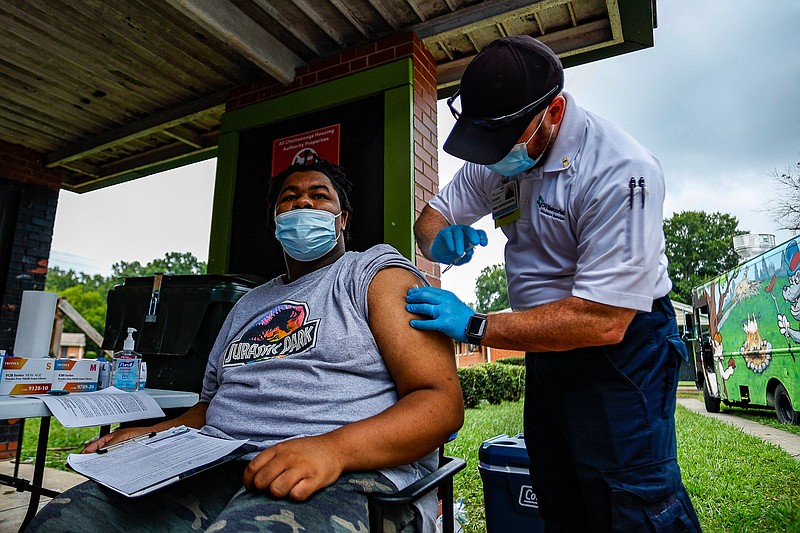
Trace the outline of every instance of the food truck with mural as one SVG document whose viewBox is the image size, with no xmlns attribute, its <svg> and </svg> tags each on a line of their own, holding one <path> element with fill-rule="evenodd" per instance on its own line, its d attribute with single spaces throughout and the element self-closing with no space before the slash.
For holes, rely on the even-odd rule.
<svg viewBox="0 0 800 533">
<path fill-rule="evenodd" d="M 696 385 L 703 390 L 705 407 L 710 412 L 719 412 L 720 405 L 763 408 L 774 408 L 780 423 L 800 424 L 800 313 L 800 234 L 791 239 L 742 263 L 738 266 L 693 290 L 694 334 L 696 361 Z"/>
</svg>

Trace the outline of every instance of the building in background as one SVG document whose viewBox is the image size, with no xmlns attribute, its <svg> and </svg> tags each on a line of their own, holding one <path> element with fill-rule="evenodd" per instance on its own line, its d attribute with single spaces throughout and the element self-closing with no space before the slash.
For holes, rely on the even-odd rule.
<svg viewBox="0 0 800 533">
<path fill-rule="evenodd" d="M 65 358 L 69 358 L 80 359 L 84 357 L 86 345 L 86 335 L 82 333 L 62 333 L 61 338 L 60 357 Z"/>
</svg>

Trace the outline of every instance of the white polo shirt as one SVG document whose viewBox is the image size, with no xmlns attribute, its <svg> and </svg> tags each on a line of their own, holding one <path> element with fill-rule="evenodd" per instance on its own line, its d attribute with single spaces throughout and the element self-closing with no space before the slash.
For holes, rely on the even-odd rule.
<svg viewBox="0 0 800 533">
<path fill-rule="evenodd" d="M 505 251 L 510 303 L 513 309 L 524 309 L 572 296 L 600 303 L 650 312 L 653 300 L 668 294 L 672 286 L 668 276 L 663 225 L 664 178 L 659 161 L 629 135 L 607 121 L 579 107 L 569 93 L 564 93 L 567 103 L 565 114 L 557 137 L 543 165 L 508 178 L 477 164 L 466 162 L 452 180 L 428 203 L 452 224 L 472 224 L 491 212 L 491 192 L 509 180 L 517 180 L 520 194 L 520 219 L 502 227 L 508 239 Z"/>
</svg>

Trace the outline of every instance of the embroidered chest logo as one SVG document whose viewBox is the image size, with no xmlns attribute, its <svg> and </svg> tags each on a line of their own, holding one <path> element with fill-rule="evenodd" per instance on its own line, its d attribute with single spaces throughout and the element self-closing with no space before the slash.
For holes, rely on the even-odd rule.
<svg viewBox="0 0 800 533">
<path fill-rule="evenodd" d="M 553 206 L 545 201 L 541 195 L 538 198 L 537 203 L 538 209 L 540 214 L 547 217 L 560 221 L 564 221 L 566 217 L 566 213 L 564 209 Z"/>
<path fill-rule="evenodd" d="M 308 304 L 291 301 L 286 301 L 262 315 L 237 338 L 227 347 L 223 361 L 223 367 L 230 367 L 290 356 L 310 350 L 316 345 L 319 320 L 308 320 Z"/>
</svg>

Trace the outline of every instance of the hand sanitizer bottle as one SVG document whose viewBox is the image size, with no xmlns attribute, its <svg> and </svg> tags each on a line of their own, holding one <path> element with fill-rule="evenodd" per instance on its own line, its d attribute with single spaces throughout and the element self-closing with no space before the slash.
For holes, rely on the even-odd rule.
<svg viewBox="0 0 800 533">
<path fill-rule="evenodd" d="M 139 386 L 139 376 L 141 359 L 140 354 L 134 351 L 134 340 L 132 334 L 137 330 L 129 326 L 127 330 L 128 335 L 123 344 L 123 350 L 114 353 L 113 360 L 113 385 L 118 389 L 129 392 L 133 392 L 137 390 Z"/>
</svg>

